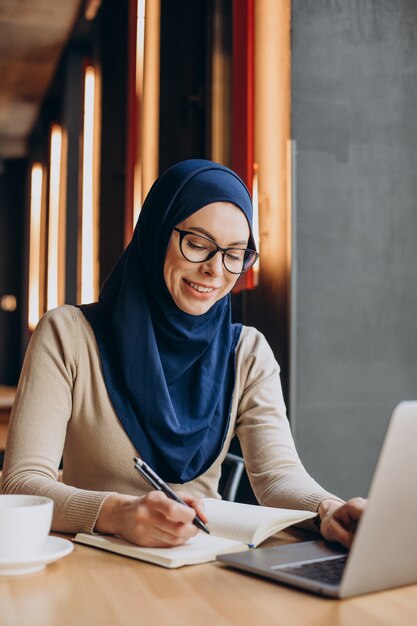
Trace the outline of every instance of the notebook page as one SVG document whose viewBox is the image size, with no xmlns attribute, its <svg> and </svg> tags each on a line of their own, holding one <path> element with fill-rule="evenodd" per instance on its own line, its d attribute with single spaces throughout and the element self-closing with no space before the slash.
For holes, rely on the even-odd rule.
<svg viewBox="0 0 417 626">
<path fill-rule="evenodd" d="M 204 499 L 204 506 L 205 513 L 208 519 L 208 525 L 212 534 L 242 542 L 252 545 L 256 545 L 264 539 L 278 531 L 292 524 L 316 516 L 313 512 L 288 509 L 283 509 L 238 503 L 212 499 Z"/>
</svg>

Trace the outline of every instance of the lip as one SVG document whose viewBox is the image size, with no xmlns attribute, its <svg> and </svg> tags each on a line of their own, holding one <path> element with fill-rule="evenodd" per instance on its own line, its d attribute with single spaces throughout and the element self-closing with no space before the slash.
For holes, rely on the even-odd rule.
<svg viewBox="0 0 417 626">
<path fill-rule="evenodd" d="M 203 300 L 212 298 L 218 288 L 211 285 L 204 284 L 196 281 L 191 281 L 187 279 L 183 278 L 183 282 L 188 293 L 192 294 L 195 297 L 199 299 L 203 299 Z M 206 289 L 212 289 L 208 292 L 200 292 L 193 288 L 190 284 L 191 282 L 196 285 L 197 285 Z"/>
</svg>

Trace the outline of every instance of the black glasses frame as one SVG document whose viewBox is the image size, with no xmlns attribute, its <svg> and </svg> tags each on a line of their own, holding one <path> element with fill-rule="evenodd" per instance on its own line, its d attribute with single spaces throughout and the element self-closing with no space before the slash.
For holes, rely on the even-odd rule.
<svg viewBox="0 0 417 626">
<path fill-rule="evenodd" d="M 219 252 L 221 252 L 223 265 L 228 272 L 237 275 L 247 272 L 256 262 L 259 257 L 259 253 L 249 248 L 239 248 L 233 247 L 223 248 L 211 239 L 198 233 L 181 229 L 174 227 L 173 230 L 179 232 L 179 246 L 182 256 L 188 261 L 194 263 L 203 263 L 211 259 Z M 182 246 L 183 240 L 186 235 L 191 235 L 200 237 L 211 243 L 215 248 L 213 251 L 209 252 L 206 258 L 200 261 L 190 260 L 183 251 Z M 255 256 L 253 261 L 249 267 L 239 272 L 233 272 L 226 266 L 224 257 L 227 252 L 232 250 L 240 250 L 252 252 Z"/>
</svg>

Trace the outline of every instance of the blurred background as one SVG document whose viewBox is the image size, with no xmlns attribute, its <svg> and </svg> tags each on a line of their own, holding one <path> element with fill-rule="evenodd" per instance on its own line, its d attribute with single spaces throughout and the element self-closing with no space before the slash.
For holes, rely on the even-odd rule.
<svg viewBox="0 0 417 626">
<path fill-rule="evenodd" d="M 235 288 L 233 307 L 235 320 L 255 326 L 265 334 L 281 367 L 283 388 L 295 441 L 306 467 L 319 481 L 341 496 L 365 495 L 390 414 L 397 401 L 417 398 L 417 3 L 413 0 L 85 0 L 0 0 L 0 453 L 4 447 L 9 411 L 27 344 L 41 314 L 53 307 L 96 300 L 102 283 L 129 240 L 143 200 L 155 177 L 170 165 L 185 158 L 209 158 L 236 169 L 253 193 L 260 262 Z"/>
</svg>

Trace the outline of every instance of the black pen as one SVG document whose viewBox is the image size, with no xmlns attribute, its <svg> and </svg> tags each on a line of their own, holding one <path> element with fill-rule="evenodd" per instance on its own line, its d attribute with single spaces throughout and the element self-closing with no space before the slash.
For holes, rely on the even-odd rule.
<svg viewBox="0 0 417 626">
<path fill-rule="evenodd" d="M 134 460 L 135 464 L 135 468 L 144 479 L 155 489 L 163 492 L 166 496 L 183 505 L 189 507 L 189 505 L 181 498 L 141 459 L 135 457 Z M 206 533 L 209 534 L 211 533 L 206 525 L 196 513 L 196 515 L 193 520 L 193 524 Z"/>
</svg>

